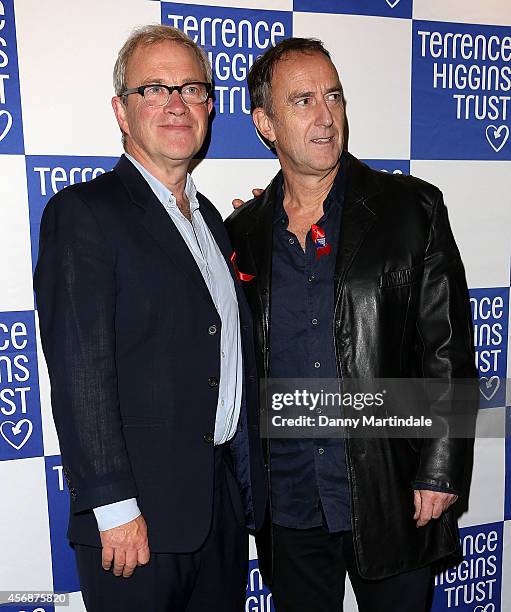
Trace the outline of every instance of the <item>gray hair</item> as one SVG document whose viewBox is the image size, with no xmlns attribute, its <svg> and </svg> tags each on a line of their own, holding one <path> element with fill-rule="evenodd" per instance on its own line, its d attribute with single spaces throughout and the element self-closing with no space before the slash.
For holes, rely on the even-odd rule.
<svg viewBox="0 0 511 612">
<path fill-rule="evenodd" d="M 191 49 L 203 70 L 208 83 L 212 83 L 212 68 L 206 53 L 191 39 L 179 29 L 165 25 L 154 24 L 140 27 L 135 29 L 128 38 L 119 52 L 114 68 L 113 75 L 113 82 L 115 93 L 119 97 L 126 88 L 126 71 L 129 60 L 137 48 L 142 45 L 151 45 L 167 41 L 175 42 Z"/>
</svg>

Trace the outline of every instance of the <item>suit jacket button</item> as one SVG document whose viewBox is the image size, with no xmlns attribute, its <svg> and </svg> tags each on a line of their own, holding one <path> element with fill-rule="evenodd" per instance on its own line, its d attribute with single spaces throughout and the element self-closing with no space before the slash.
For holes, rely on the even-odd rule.
<svg viewBox="0 0 511 612">
<path fill-rule="evenodd" d="M 212 433 L 208 432 L 209 433 L 205 433 L 203 437 L 204 441 L 205 442 L 209 444 L 213 443 L 214 439 L 214 437 Z"/>
<path fill-rule="evenodd" d="M 210 377 L 208 380 L 208 385 L 211 387 L 217 387 L 218 385 L 218 379 L 215 377 Z"/>
<path fill-rule="evenodd" d="M 209 335 L 215 335 L 217 331 L 217 326 L 215 325 L 211 325 L 210 327 L 209 325 L 208 331 Z"/>
</svg>

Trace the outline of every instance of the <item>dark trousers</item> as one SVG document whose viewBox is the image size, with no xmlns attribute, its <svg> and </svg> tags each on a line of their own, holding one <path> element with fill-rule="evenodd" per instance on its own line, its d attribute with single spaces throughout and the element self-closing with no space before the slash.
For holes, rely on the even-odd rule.
<svg viewBox="0 0 511 612">
<path fill-rule="evenodd" d="M 382 580 L 363 580 L 357 570 L 351 530 L 332 534 L 322 527 L 310 529 L 291 529 L 274 525 L 274 576 L 272 591 L 276 612 L 343 612 L 346 571 L 349 576 L 357 600 L 359 612 L 425 612 L 428 608 L 429 595 L 432 584 L 432 575 L 429 567 L 404 573 Z"/>
<path fill-rule="evenodd" d="M 150 562 L 145 566 L 137 567 L 131 578 L 115 577 L 111 570 L 107 572 L 101 567 L 101 549 L 75 544 L 75 550 L 82 594 L 88 612 L 203 612 L 207 610 L 218 612 L 239 612 L 244 609 L 248 564 L 248 535 L 244 525 L 243 510 L 238 486 L 235 480 L 224 448 L 215 448 L 215 480 L 212 523 L 210 532 L 203 546 L 197 551 L 189 554 L 151 553 Z M 183 512 L 187 509 L 184 503 Z"/>
</svg>

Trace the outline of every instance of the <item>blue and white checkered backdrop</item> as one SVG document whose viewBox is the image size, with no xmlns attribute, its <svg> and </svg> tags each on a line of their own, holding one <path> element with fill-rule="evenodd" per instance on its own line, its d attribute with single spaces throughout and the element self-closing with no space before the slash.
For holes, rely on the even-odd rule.
<svg viewBox="0 0 511 612">
<path fill-rule="evenodd" d="M 120 135 L 110 107 L 112 67 L 118 50 L 134 25 L 161 22 L 179 27 L 209 51 L 216 77 L 216 112 L 209 151 L 193 172 L 198 186 L 227 216 L 234 196 L 248 197 L 252 186 L 266 186 L 279 164 L 258 137 L 251 123 L 245 78 L 252 61 L 269 46 L 291 35 L 319 37 L 332 53 L 347 94 L 351 152 L 384 172 L 412 173 L 442 188 L 455 235 L 465 263 L 472 301 L 484 410 L 494 411 L 505 428 L 511 398 L 501 381 L 511 369 L 509 342 L 511 178 L 511 3 L 507 0 L 191 0 L 182 3 L 151 0 L 0 0 L 0 556 L 0 590 L 52 590 L 71 593 L 70 611 L 84 611 L 72 553 L 65 539 L 68 499 L 50 407 L 48 377 L 37 331 L 37 314 L 32 287 L 41 211 L 50 196 L 69 184 L 90 179 L 112 168 L 121 152 Z M 511 449 L 504 437 L 477 440 L 469 509 L 460 520 L 465 561 L 437 577 L 433 609 L 493 612 L 511 609 Z M 271 595 L 262 587 L 253 545 L 245 612 L 271 611 Z M 50 612 L 54 607 L 17 605 L 6 610 Z M 346 610 L 357 609 L 350 588 Z"/>
</svg>

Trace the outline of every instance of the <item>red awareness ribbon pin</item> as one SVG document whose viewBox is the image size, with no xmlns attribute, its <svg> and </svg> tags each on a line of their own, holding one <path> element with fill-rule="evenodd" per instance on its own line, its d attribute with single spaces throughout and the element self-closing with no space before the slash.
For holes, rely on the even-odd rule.
<svg viewBox="0 0 511 612">
<path fill-rule="evenodd" d="M 233 266 L 235 273 L 239 280 L 244 282 L 248 282 L 254 279 L 255 275 L 246 274 L 239 271 L 236 261 L 236 257 L 237 257 L 235 252 L 234 250 L 230 257 L 230 260 Z"/>
<path fill-rule="evenodd" d="M 323 229 L 317 225 L 313 224 L 311 227 L 311 235 L 312 239 L 315 244 L 316 248 L 316 260 L 325 255 L 328 255 L 331 251 L 331 246 L 327 243 L 326 239 L 326 235 Z"/>
</svg>

